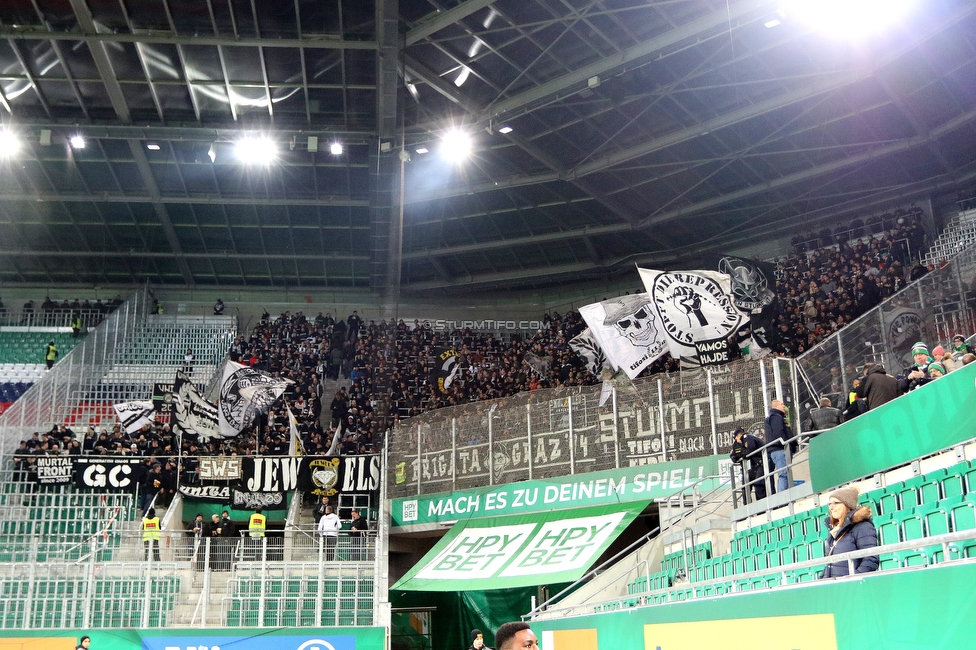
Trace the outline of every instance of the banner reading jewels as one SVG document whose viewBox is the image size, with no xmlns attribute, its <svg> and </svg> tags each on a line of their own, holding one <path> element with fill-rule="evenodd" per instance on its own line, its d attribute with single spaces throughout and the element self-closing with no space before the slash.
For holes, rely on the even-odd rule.
<svg viewBox="0 0 976 650">
<path fill-rule="evenodd" d="M 332 496 L 338 493 L 369 493 L 378 491 L 381 476 L 379 455 L 370 456 L 318 457 L 302 457 L 298 480 L 298 488 L 317 496 Z"/>
</svg>

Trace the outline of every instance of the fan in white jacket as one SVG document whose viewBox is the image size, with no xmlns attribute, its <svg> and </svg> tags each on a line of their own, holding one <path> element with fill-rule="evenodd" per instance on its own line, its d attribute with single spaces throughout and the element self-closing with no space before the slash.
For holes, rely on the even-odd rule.
<svg viewBox="0 0 976 650">
<path fill-rule="evenodd" d="M 318 534 L 325 537 L 337 538 L 342 525 L 340 520 L 337 514 L 335 514 L 331 506 L 326 506 L 326 514 L 321 517 L 318 524 L 317 529 Z"/>
</svg>

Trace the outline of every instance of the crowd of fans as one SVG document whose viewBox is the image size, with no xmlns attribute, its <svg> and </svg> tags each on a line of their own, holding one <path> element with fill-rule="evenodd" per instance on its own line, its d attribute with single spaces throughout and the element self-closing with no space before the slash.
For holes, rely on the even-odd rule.
<svg viewBox="0 0 976 650">
<path fill-rule="evenodd" d="M 774 353 L 792 357 L 798 356 L 867 311 L 906 286 L 907 282 L 923 275 L 927 269 L 912 274 L 905 269 L 910 262 L 906 242 L 915 242 L 921 235 L 921 226 L 912 215 L 902 217 L 883 233 L 860 238 L 853 243 L 826 246 L 808 254 L 798 251 L 777 263 L 776 291 L 779 304 L 774 317 L 775 334 L 770 341 L 770 347 Z"/>
<path fill-rule="evenodd" d="M 376 452 L 383 436 L 399 420 L 438 408 L 500 398 L 540 388 L 597 384 L 598 380 L 568 343 L 586 327 L 578 311 L 546 315 L 541 329 L 530 336 L 511 334 L 504 340 L 491 333 L 470 330 L 438 331 L 414 322 L 364 321 L 356 311 L 344 319 L 320 313 L 312 319 L 301 312 L 285 312 L 274 318 L 266 312 L 249 336 L 236 338 L 229 349 L 230 359 L 290 380 L 284 400 L 234 438 L 175 441 L 167 426 L 159 426 L 134 437 L 119 431 L 90 433 L 81 440 L 47 433 L 48 441 L 28 448 L 27 453 L 141 454 L 167 458 L 215 455 L 283 455 L 293 446 L 286 404 L 296 419 L 302 452 L 314 455 Z M 776 303 L 772 316 L 775 333 L 768 344 L 775 355 L 797 356 L 905 286 L 911 278 L 909 250 L 920 249 L 921 228 L 914 214 L 906 213 L 887 223 L 891 229 L 858 238 L 807 252 L 805 244 L 777 262 Z M 441 351 L 455 350 L 457 366 L 452 383 L 443 391 L 436 385 Z M 678 371 L 678 362 L 665 354 L 645 374 Z M 323 389 L 326 381 L 342 378 L 352 384 L 326 396 Z M 848 232 L 855 234 L 864 226 L 854 223 Z"/>
</svg>

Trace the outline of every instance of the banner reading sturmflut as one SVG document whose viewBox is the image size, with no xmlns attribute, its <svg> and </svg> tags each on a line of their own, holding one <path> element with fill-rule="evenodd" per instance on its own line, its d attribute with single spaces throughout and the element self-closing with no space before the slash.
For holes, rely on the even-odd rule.
<svg viewBox="0 0 976 650">
<path fill-rule="evenodd" d="M 202 441 L 221 436 L 220 430 L 218 425 L 217 408 L 202 396 L 190 379 L 184 372 L 178 370 L 173 386 L 171 420 L 174 429 L 179 435 L 194 434 Z"/>
<path fill-rule="evenodd" d="M 714 363 L 713 359 L 699 357 L 700 351 L 707 356 L 710 347 L 718 347 L 736 333 L 745 321 L 746 315 L 734 304 L 729 275 L 711 271 L 688 271 L 666 272 L 638 268 L 640 276 L 663 329 L 672 357 L 680 358 L 683 367 L 697 367 Z"/>
<path fill-rule="evenodd" d="M 625 295 L 609 300 L 584 306 L 579 311 L 589 327 L 590 333 L 602 349 L 610 363 L 622 370 L 632 379 L 668 350 L 662 326 L 648 295 L 642 293 L 633 295 Z"/>
<path fill-rule="evenodd" d="M 293 382 L 289 380 L 275 377 L 266 372 L 236 363 L 228 361 L 225 366 L 220 392 L 218 410 L 219 434 L 224 437 L 236 437 L 242 429 L 253 421 L 258 414 L 263 413 L 283 394 L 287 386 Z"/>
</svg>

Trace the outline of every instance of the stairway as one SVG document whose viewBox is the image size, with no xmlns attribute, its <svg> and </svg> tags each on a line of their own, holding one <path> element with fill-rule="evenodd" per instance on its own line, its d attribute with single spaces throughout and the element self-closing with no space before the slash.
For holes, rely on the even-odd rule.
<svg viewBox="0 0 976 650">
<path fill-rule="evenodd" d="M 976 209 L 962 212 L 951 219 L 922 260 L 923 265 L 934 264 L 937 268 L 942 261 L 947 261 L 966 248 L 976 242 Z"/>
</svg>

